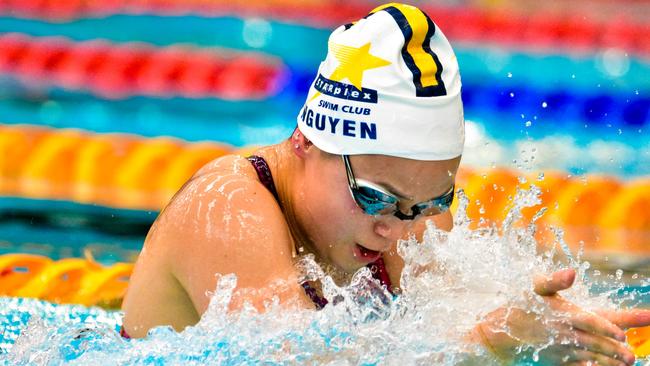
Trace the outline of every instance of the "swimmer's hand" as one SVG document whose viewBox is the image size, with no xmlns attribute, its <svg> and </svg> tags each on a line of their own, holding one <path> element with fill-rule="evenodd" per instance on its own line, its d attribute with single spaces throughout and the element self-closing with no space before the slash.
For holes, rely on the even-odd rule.
<svg viewBox="0 0 650 366">
<path fill-rule="evenodd" d="M 480 342 L 505 363 L 510 364 L 522 355 L 517 355 L 517 349 L 522 346 L 530 346 L 539 350 L 539 363 L 552 365 L 567 364 L 584 364 L 590 361 L 596 361 L 600 365 L 631 365 L 635 362 L 634 354 L 626 347 L 624 329 L 630 327 L 638 327 L 650 324 L 650 311 L 639 310 L 594 312 L 585 310 L 562 298 L 556 293 L 572 286 L 576 273 L 572 270 L 563 270 L 555 273 L 548 277 L 539 277 L 535 279 L 534 288 L 536 294 L 541 295 L 549 311 L 533 311 L 511 307 L 498 309 L 487 315 L 486 320 L 475 328 L 472 337 Z M 529 350 L 525 355 L 532 356 Z"/>
<path fill-rule="evenodd" d="M 631 328 L 650 326 L 650 309 L 628 309 L 624 310 L 596 310 L 595 312 L 602 317 L 608 320 L 620 328 L 624 330 Z M 540 276 L 535 279 L 534 289 L 537 294 L 543 296 L 552 296 L 560 291 L 568 288 L 572 285 L 575 278 L 575 271 L 571 269 L 556 272 L 549 276 Z"/>
</svg>

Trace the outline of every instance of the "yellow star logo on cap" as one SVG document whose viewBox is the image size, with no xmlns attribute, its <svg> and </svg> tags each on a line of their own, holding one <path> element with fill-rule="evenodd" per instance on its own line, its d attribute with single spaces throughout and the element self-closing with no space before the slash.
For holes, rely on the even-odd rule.
<svg viewBox="0 0 650 366">
<path fill-rule="evenodd" d="M 392 64 L 388 61 L 370 54 L 370 48 L 371 44 L 367 43 L 360 47 L 354 47 L 332 43 L 329 46 L 335 57 L 340 63 L 330 76 L 329 79 L 335 81 L 340 81 L 346 79 L 360 91 L 362 88 L 362 80 L 364 71 L 389 65 Z M 317 97 L 322 93 L 318 92 L 309 100 L 311 101 Z"/>
<path fill-rule="evenodd" d="M 330 47 L 336 58 L 340 63 L 329 78 L 334 81 L 341 81 L 346 78 L 360 91 L 362 88 L 362 80 L 364 71 L 385 66 L 390 65 L 390 62 L 370 54 L 370 42 L 358 48 L 331 43 Z"/>
</svg>

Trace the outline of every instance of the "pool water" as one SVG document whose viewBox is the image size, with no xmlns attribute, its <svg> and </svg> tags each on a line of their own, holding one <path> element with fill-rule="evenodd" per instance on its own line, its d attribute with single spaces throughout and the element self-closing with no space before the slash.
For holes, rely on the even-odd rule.
<svg viewBox="0 0 650 366">
<path fill-rule="evenodd" d="M 476 229 L 467 223 L 462 206 L 456 213 L 456 227 L 449 235 L 430 228 L 423 243 L 402 242 L 400 253 L 407 262 L 400 296 L 393 298 L 360 271 L 349 285 L 339 287 L 307 257 L 299 264 L 308 278 L 321 278 L 328 299 L 338 299 L 322 311 L 283 311 L 270 298 L 267 311 L 261 315 L 250 309 L 229 316 L 225 311 L 236 278 L 224 275 L 201 322 L 179 334 L 165 327 L 154 329 L 146 340 L 124 340 L 118 334 L 122 316 L 121 312 L 21 298 L 0 298 L 0 364 L 202 364 L 245 365 L 269 364 L 367 365 L 416 364 L 454 365 L 474 354 L 485 365 L 496 363 L 484 349 L 464 345 L 462 335 L 491 310 L 504 305 L 529 307 L 541 315 L 548 308 L 528 291 L 533 275 L 571 266 L 579 273 L 577 284 L 562 295 L 585 308 L 650 306 L 650 287 L 645 274 L 592 268 L 576 245 L 570 247 L 559 237 L 537 250 L 533 228 L 518 223 L 519 209 L 539 201 L 538 191 L 519 192 L 504 226 Z M 63 129 L 82 129 L 90 141 L 106 133 L 132 134 L 144 145 L 164 135 L 192 143 L 208 140 L 240 147 L 277 143 L 287 137 L 295 126 L 295 118 L 325 52 L 331 23 L 360 5 L 355 2 L 333 2 L 319 18 L 300 19 L 301 12 L 277 17 L 273 5 L 260 12 L 232 11 L 203 14 L 172 9 L 153 1 L 138 11 L 100 0 L 92 5 L 112 9 L 100 15 L 83 13 L 86 5 L 77 6 L 82 18 L 53 20 L 43 14 L 61 2 L 20 0 L 0 5 L 0 51 L 0 126 L 47 127 L 54 143 L 34 145 L 28 160 L 41 168 L 31 170 L 20 160 L 13 179 L 22 184 L 39 175 L 55 187 L 60 169 L 75 176 L 70 159 L 92 150 L 87 143 L 68 150 L 65 138 L 55 141 Z M 650 86 L 648 54 L 631 47 L 647 47 L 641 26 L 616 20 L 586 29 L 589 13 L 578 19 L 503 19 L 510 14 L 484 14 L 463 6 L 456 8 L 434 8 L 447 36 L 476 33 L 453 43 L 462 74 L 467 139 L 462 165 L 492 169 L 472 173 L 503 183 L 514 174 L 491 174 L 506 168 L 518 168 L 518 172 L 545 171 L 560 183 L 547 185 L 559 196 L 566 174 L 585 178 L 580 202 L 589 201 L 579 222 L 591 220 L 623 194 L 589 199 L 587 174 L 608 174 L 595 191 L 612 186 L 624 191 L 634 179 L 650 174 Z M 160 207 L 132 207 L 116 199 L 97 203 L 72 196 L 37 196 L 4 189 L 0 202 L 0 253 L 35 253 L 54 259 L 83 256 L 88 250 L 101 263 L 133 262 Z M 217 95 L 196 94 L 196 84 L 207 84 L 203 77 L 186 84 L 166 84 L 158 62 L 131 60 L 128 53 L 144 46 L 156 58 L 179 46 L 188 48 L 183 56 L 206 51 L 217 58 L 234 51 L 259 55 L 274 70 L 271 85 L 261 99 L 233 98 L 255 90 L 256 86 L 226 77 Z M 67 62 L 91 53 L 98 40 L 107 49 L 97 76 L 82 67 L 60 67 Z M 522 364 L 543 364 L 544 352 L 542 345 L 523 350 Z M 582 37 L 598 39 L 589 29 L 619 38 L 610 43 L 572 45 Z M 553 44 L 556 23 L 577 27 L 566 32 L 564 48 Z M 505 32 L 494 24 L 513 25 L 509 20 L 526 22 L 521 32 Z M 0 134 L 0 150 L 22 151 L 8 137 Z M 50 152 L 63 146 L 61 154 L 52 154 L 47 164 L 34 151 Z M 617 235 L 612 245 L 618 252 L 628 249 Z M 641 250 L 623 255 L 647 255 L 647 241 L 641 242 Z M 498 190 L 497 183 L 480 181 L 492 194 Z M 634 192 L 644 206 L 646 185 Z M 105 175 L 115 177 L 125 165 L 117 165 Z M 69 58 L 51 51 L 62 45 Z M 105 93 L 114 86 L 118 94 Z M 549 342 L 562 341 L 550 335 Z M 230 72 L 242 76 L 236 67 Z"/>
</svg>

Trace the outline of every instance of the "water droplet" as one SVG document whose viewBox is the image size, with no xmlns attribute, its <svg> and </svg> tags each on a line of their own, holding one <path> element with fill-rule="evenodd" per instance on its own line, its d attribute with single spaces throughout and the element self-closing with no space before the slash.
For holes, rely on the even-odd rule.
<svg viewBox="0 0 650 366">
<path fill-rule="evenodd" d="M 515 93 L 514 92 L 510 92 L 509 95 L 512 99 L 515 95 Z"/>
<path fill-rule="evenodd" d="M 512 76 L 513 76 L 511 72 L 508 72 L 507 75 L 508 78 L 512 78 Z"/>
<path fill-rule="evenodd" d="M 616 272 L 616 278 L 617 280 L 621 280 L 623 275 L 623 270 L 621 269 L 617 269 Z"/>
<path fill-rule="evenodd" d="M 539 181 L 543 181 L 545 177 L 544 173 L 542 172 L 538 174 L 537 179 Z"/>
<path fill-rule="evenodd" d="M 543 101 L 545 102 L 542 102 L 542 108 L 547 108 L 548 105 L 547 102 Z"/>
<path fill-rule="evenodd" d="M 526 121 L 525 125 L 527 126 L 525 127 L 530 127 L 532 124 L 533 123 L 529 120 L 530 121 Z"/>
</svg>

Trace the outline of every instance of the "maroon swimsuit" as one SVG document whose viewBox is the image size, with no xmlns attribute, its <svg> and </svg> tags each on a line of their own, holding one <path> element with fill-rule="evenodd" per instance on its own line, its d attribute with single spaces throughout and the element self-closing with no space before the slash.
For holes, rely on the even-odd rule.
<svg viewBox="0 0 650 366">
<path fill-rule="evenodd" d="M 281 204 L 273 179 L 270 168 L 266 162 L 262 157 L 253 155 L 247 158 L 251 162 L 257 173 L 260 181 L 273 195 L 278 203 Z M 379 280 L 381 284 L 385 286 L 390 292 L 392 288 L 390 279 L 386 270 L 383 258 L 380 258 L 374 262 L 367 265 L 375 279 Z M 328 304 L 328 300 L 326 298 L 319 296 L 316 290 L 307 282 L 302 282 L 302 286 L 305 292 L 315 305 L 317 309 L 321 309 Z M 122 327 L 120 330 L 120 335 L 125 338 L 129 339 L 130 337 Z"/>
</svg>

